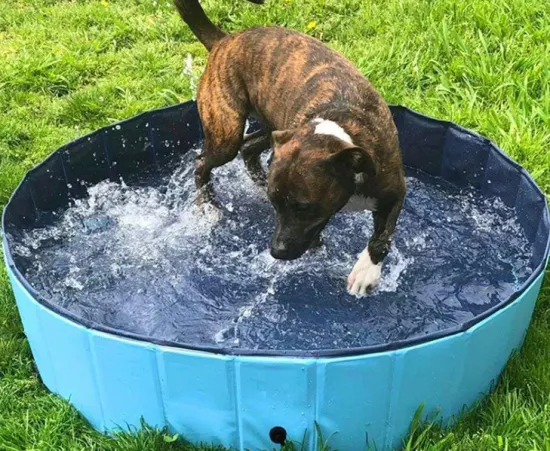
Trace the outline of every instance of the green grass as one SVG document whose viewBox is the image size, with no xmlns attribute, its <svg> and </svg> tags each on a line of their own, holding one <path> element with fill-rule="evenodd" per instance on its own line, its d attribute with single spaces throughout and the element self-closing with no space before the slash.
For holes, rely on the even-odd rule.
<svg viewBox="0 0 550 451">
<path fill-rule="evenodd" d="M 404 104 L 422 112 L 459 123 L 491 138 L 529 170 L 544 191 L 550 194 L 550 3 L 539 0 L 470 0 L 271 0 L 262 8 L 237 0 L 204 0 L 209 15 L 230 31 L 262 24 L 279 24 L 313 34 L 354 61 L 390 103 Z M 0 0 L 0 202 L 3 206 L 24 172 L 61 144 L 104 125 L 150 109 L 190 99 L 193 86 L 205 63 L 206 53 L 176 15 L 168 0 L 109 0 L 105 1 L 65 0 Z M 109 438 L 94 432 L 68 404 L 48 393 L 39 381 L 4 271 L 0 267 L 0 450 L 142 450 L 209 449 L 191 447 L 163 432 L 151 430 Z M 416 427 L 407 444 L 408 449 L 437 450 L 550 450 L 550 284 L 546 283 L 538 302 L 535 317 L 521 354 L 512 360 L 495 392 L 451 430 L 442 431 L 435 427 Z M 183 71 L 187 53 L 195 58 L 191 77 Z"/>
</svg>

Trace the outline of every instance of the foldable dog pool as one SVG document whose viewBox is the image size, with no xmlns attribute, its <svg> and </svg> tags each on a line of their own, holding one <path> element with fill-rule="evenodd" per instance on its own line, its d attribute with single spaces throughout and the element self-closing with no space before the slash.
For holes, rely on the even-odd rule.
<svg viewBox="0 0 550 451">
<path fill-rule="evenodd" d="M 220 444 L 240 450 L 271 449 L 286 439 L 305 443 L 305 449 L 315 450 L 318 429 L 339 450 L 398 448 L 417 409 L 422 405 L 424 418 L 449 424 L 490 390 L 514 350 L 519 348 L 529 324 L 549 256 L 550 218 L 545 197 L 527 173 L 488 140 L 451 123 L 430 119 L 402 107 L 393 108 L 407 170 L 408 196 L 380 286 L 366 298 L 356 299 L 345 292 L 345 278 L 372 231 L 370 214 L 340 212 L 323 232 L 323 244 L 295 262 L 274 261 L 269 254 L 269 238 L 273 228 L 273 214 L 264 194 L 251 183 L 238 160 L 216 171 L 213 188 L 223 207 L 220 215 L 193 208 L 192 163 L 202 137 L 195 103 L 191 102 L 153 111 L 103 129 L 62 147 L 26 175 L 4 211 L 2 227 L 7 268 L 26 334 L 43 383 L 53 392 L 67 399 L 101 432 L 140 425 L 141 417 L 150 425 L 168 428 L 191 441 Z"/>
</svg>

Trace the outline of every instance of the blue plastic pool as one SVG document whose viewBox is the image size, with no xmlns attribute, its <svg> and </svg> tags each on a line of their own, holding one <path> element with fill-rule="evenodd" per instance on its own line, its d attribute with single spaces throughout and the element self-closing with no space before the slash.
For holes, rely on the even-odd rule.
<svg viewBox="0 0 550 451">
<path fill-rule="evenodd" d="M 396 243 L 398 251 L 390 256 L 385 286 L 360 303 L 341 293 L 339 277 L 345 275 L 348 254 L 366 240 L 369 224 L 342 215 L 328 228 L 325 249 L 305 258 L 309 264 L 331 261 L 330 271 L 321 267 L 322 283 L 296 265 L 285 272 L 267 272 L 247 286 L 234 282 L 257 273 L 205 267 L 204 244 L 194 246 L 185 260 L 150 241 L 146 231 L 159 223 L 146 223 L 130 241 L 139 243 L 153 265 L 161 261 L 185 275 L 166 285 L 148 279 L 143 267 L 118 278 L 116 293 L 93 266 L 109 265 L 110 274 L 125 274 L 116 261 L 108 259 L 111 243 L 97 238 L 117 220 L 144 221 L 141 201 L 146 195 L 163 207 L 179 202 L 169 197 L 174 172 L 191 166 L 184 158 L 202 137 L 194 102 L 147 113 L 93 133 L 59 149 L 25 177 L 4 211 L 3 224 L 5 257 L 19 310 L 42 380 L 49 389 L 70 400 L 98 430 L 110 430 L 127 425 L 139 426 L 141 416 L 151 425 L 166 426 L 194 442 L 213 442 L 240 449 L 269 449 L 284 434 L 315 449 L 315 422 L 336 449 L 363 450 L 367 443 L 381 450 L 399 446 L 419 405 L 424 404 L 424 417 L 449 422 L 489 390 L 514 350 L 520 346 L 531 317 L 549 253 L 550 219 L 545 197 L 526 172 L 489 141 L 456 125 L 427 118 L 402 107 L 393 108 L 409 179 L 409 199 Z M 212 234 L 210 245 L 235 241 L 230 269 L 251 261 L 271 267 L 260 246 L 270 232 L 269 205 L 258 197 L 254 209 L 245 210 L 247 190 L 236 193 L 220 186 L 220 195 L 228 209 L 223 225 L 232 234 Z M 453 268 L 428 250 L 441 247 L 455 239 L 470 248 L 470 258 L 452 278 Z M 118 216 L 84 214 L 91 206 L 120 196 L 127 203 L 112 205 Z M 60 254 L 56 242 L 73 239 L 83 263 L 73 272 L 69 254 Z M 460 213 L 480 215 L 478 236 L 457 222 Z M 83 234 L 52 228 L 52 224 L 74 224 L 75 217 Z M 205 298 L 212 311 L 189 309 L 198 298 Z M 438 236 L 419 235 L 418 230 L 436 223 Z M 497 201 L 500 211 L 488 221 L 483 212 Z M 244 217 L 257 218 L 241 231 L 233 225 Z M 231 169 L 219 182 L 227 183 L 236 174 Z M 118 188 L 103 179 L 119 183 L 121 178 L 129 185 Z M 493 239 L 492 248 L 485 247 L 484 237 Z M 491 199 L 491 204 L 467 199 Z M 194 234 L 190 244 L 202 243 Z M 58 275 L 63 284 L 50 283 Z M 94 279 L 87 292 L 81 288 Z M 162 222 L 163 227 L 180 223 Z"/>
</svg>

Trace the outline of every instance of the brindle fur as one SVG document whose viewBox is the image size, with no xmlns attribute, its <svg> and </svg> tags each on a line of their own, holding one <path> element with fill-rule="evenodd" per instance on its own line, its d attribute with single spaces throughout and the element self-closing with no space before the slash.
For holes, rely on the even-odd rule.
<svg viewBox="0 0 550 451">
<path fill-rule="evenodd" d="M 202 200 L 211 200 L 210 183 L 211 170 L 233 160 L 241 148 L 247 168 L 255 181 L 265 184 L 265 176 L 259 163 L 259 155 L 270 146 L 269 134 L 261 133 L 251 136 L 243 143 L 244 123 L 250 114 L 259 116 L 273 133 L 274 158 L 269 170 L 268 194 L 277 211 L 278 225 L 272 243 L 272 253 L 279 258 L 298 258 L 317 237 L 332 215 L 344 206 L 352 194 L 359 194 L 377 199 L 378 205 L 374 214 L 374 233 L 367 247 L 372 260 L 376 264 L 386 256 L 405 195 L 405 185 L 397 132 L 388 106 L 366 78 L 344 57 L 313 38 L 298 32 L 275 26 L 254 28 L 228 36 L 209 21 L 197 0 L 174 0 L 180 15 L 210 52 L 208 63 L 199 83 L 197 99 L 205 137 L 203 152 L 196 162 L 196 183 L 203 196 Z M 340 125 L 353 140 L 352 146 L 330 135 L 315 134 L 314 118 L 330 119 Z M 306 204 L 312 206 L 309 211 L 299 209 Z M 361 174 L 359 182 L 355 181 L 357 174 Z"/>
</svg>

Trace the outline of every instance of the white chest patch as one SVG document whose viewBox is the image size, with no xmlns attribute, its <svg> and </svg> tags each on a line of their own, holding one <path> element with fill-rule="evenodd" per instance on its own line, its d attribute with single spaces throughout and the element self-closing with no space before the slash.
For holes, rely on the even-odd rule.
<svg viewBox="0 0 550 451">
<path fill-rule="evenodd" d="M 375 211 L 377 210 L 377 201 L 375 198 L 358 195 L 354 195 L 350 197 L 348 203 L 344 206 L 344 211 L 360 211 L 364 210 Z"/>
<path fill-rule="evenodd" d="M 317 118 L 313 121 L 317 124 L 315 130 L 315 134 L 331 135 L 336 137 L 350 144 L 353 144 L 351 137 L 347 133 L 340 125 L 333 121 L 320 118 Z"/>
</svg>

